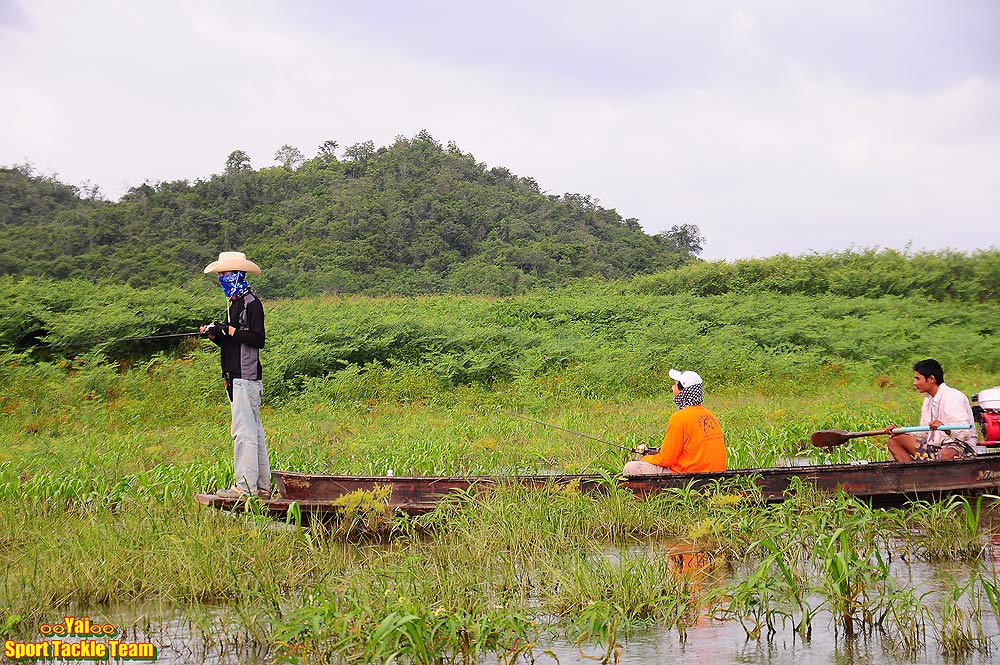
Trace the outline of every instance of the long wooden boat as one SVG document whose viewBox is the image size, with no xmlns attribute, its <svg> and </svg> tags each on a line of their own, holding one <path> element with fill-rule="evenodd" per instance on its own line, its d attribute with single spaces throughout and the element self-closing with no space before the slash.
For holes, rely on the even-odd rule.
<svg viewBox="0 0 1000 665">
<path fill-rule="evenodd" d="M 936 499 L 955 494 L 1000 493 L 1000 453 L 986 453 L 969 460 L 913 463 L 880 462 L 732 470 L 724 472 L 624 477 L 614 482 L 640 496 L 671 489 L 693 488 L 705 489 L 721 482 L 736 482 L 769 503 L 783 500 L 796 477 L 820 490 L 834 492 L 839 489 L 853 496 L 881 505 L 897 504 L 916 499 Z M 378 477 L 329 475 L 274 471 L 274 495 L 261 503 L 262 509 L 273 516 L 284 518 L 295 503 L 303 517 L 334 516 L 343 510 L 345 497 L 360 490 L 388 492 L 385 500 L 389 508 L 414 515 L 431 511 L 442 501 L 461 493 L 485 492 L 504 484 L 517 484 L 535 487 L 576 483 L 582 492 L 608 492 L 610 482 L 603 476 L 592 474 L 501 476 L 415 477 L 394 476 Z M 242 507 L 245 501 L 200 493 L 195 498 L 199 503 L 226 510 Z"/>
</svg>

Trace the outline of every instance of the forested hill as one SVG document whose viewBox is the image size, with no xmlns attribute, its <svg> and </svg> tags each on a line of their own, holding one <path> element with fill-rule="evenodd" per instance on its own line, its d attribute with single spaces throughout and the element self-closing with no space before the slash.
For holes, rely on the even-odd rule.
<svg viewBox="0 0 1000 665">
<path fill-rule="evenodd" d="M 205 284 L 201 269 L 223 249 L 243 250 L 266 270 L 254 283 L 263 294 L 292 296 L 340 292 L 397 293 L 456 292 L 506 294 L 586 276 L 619 277 L 647 273 L 692 262 L 703 241 L 696 226 L 684 224 L 656 236 L 646 234 L 635 219 L 625 219 L 585 195 L 545 195 L 533 179 L 515 176 L 503 167 L 489 168 L 452 144 L 444 147 L 425 132 L 378 149 L 369 141 L 340 150 L 335 141 L 325 141 L 316 157 L 307 160 L 298 149 L 285 145 L 275 156 L 276 166 L 254 169 L 247 155 L 238 149 L 229 155 L 223 172 L 204 180 L 167 182 L 133 188 L 115 203 L 100 200 L 96 188 L 78 188 L 33 173 L 30 167 L 0 168 L 0 273 L 122 282 L 138 286 Z"/>
</svg>

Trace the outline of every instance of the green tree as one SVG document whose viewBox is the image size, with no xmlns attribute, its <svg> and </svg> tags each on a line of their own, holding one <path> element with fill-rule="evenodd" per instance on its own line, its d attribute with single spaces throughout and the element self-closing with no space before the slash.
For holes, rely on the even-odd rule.
<svg viewBox="0 0 1000 665">
<path fill-rule="evenodd" d="M 323 162 L 328 163 L 337 161 L 336 151 L 339 146 L 339 142 L 332 140 L 326 140 L 318 147 L 318 156 Z"/>
<path fill-rule="evenodd" d="M 264 294 L 293 296 L 313 292 L 423 293 L 442 290 L 464 290 L 503 293 L 556 285 L 581 276 L 622 277 L 693 263 L 704 241 L 696 226 L 681 225 L 658 237 L 645 234 L 637 220 L 626 219 L 585 194 L 545 195 L 534 180 L 516 176 L 501 165 L 489 168 L 451 142 L 444 147 L 423 129 L 412 138 L 399 137 L 383 148 L 368 140 L 351 146 L 336 160 L 337 141 L 325 141 L 316 158 L 300 162 L 299 152 L 285 145 L 276 158 L 284 164 L 255 170 L 246 151 L 231 151 L 221 172 L 206 179 L 142 184 L 114 203 L 81 198 L 79 189 L 29 170 L 0 169 L 0 273 L 184 285 L 220 248 L 245 251 L 270 269 L 254 283 Z M 955 281 L 952 292 L 968 291 Z"/>
<path fill-rule="evenodd" d="M 236 215 L 240 211 L 247 210 L 251 204 L 250 189 L 249 185 L 253 172 L 249 156 L 243 150 L 234 150 L 227 158 L 225 171 L 221 189 L 222 198 L 226 199 L 228 203 L 225 213 L 230 216 Z"/>
<path fill-rule="evenodd" d="M 668 231 L 664 231 L 657 234 L 658 240 L 672 251 L 679 254 L 689 254 L 695 256 L 701 254 L 705 240 L 697 226 L 685 223 L 681 225 L 674 225 Z"/>
<path fill-rule="evenodd" d="M 374 144 L 371 140 L 359 143 L 350 146 L 346 149 L 344 154 L 345 158 L 351 161 L 366 162 L 374 156 L 375 152 Z"/>
<path fill-rule="evenodd" d="M 282 165 L 285 169 L 290 170 L 296 168 L 304 162 L 305 158 L 303 154 L 299 149 L 285 143 L 274 155 L 274 160 Z"/>
<path fill-rule="evenodd" d="M 241 150 L 233 150 L 227 158 L 226 162 L 225 173 L 228 175 L 236 173 L 248 172 L 252 170 L 251 161 L 247 153 Z"/>
</svg>

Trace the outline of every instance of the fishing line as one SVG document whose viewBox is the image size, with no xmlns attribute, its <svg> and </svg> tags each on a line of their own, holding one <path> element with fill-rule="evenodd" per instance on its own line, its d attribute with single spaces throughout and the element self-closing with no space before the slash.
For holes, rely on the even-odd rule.
<svg viewBox="0 0 1000 665">
<path fill-rule="evenodd" d="M 528 421 L 565 432 L 596 441 L 600 442 L 604 444 L 622 449 L 632 453 L 637 453 L 634 449 L 624 445 L 618 444 L 584 433 L 574 430 L 562 427 L 513 412 L 507 411 L 501 407 L 497 407 L 499 412 L 509 416 Z"/>
<path fill-rule="evenodd" d="M 203 334 L 199 332 L 187 332 L 183 333 L 177 333 L 143 336 L 128 337 L 109 340 L 92 340 L 84 342 L 73 342 L 50 344 L 37 345 L 15 348 L 13 352 L 18 353 L 31 350 L 39 350 L 68 347 L 85 347 L 124 342 L 142 341 L 199 336 Z"/>
</svg>

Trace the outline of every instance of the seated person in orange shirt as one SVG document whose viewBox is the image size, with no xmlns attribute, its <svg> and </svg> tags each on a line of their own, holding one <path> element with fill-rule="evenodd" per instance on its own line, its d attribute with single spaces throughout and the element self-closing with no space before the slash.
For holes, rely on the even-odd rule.
<svg viewBox="0 0 1000 665">
<path fill-rule="evenodd" d="M 726 471 L 727 457 L 722 429 L 716 417 L 703 406 L 703 379 L 694 371 L 680 371 L 670 368 L 669 375 L 675 382 L 673 386 L 674 401 L 680 410 L 670 417 L 661 449 L 653 454 L 643 456 L 640 461 L 630 461 L 624 465 L 623 475 L 649 475 L 658 474 Z M 645 452 L 646 447 L 641 445 L 638 452 Z"/>
</svg>

